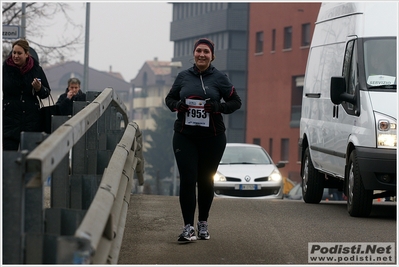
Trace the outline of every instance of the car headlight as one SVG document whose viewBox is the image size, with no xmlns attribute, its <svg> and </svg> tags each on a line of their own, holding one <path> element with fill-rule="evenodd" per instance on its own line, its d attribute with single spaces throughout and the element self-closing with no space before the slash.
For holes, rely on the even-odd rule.
<svg viewBox="0 0 399 267">
<path fill-rule="evenodd" d="M 382 115 L 382 114 L 375 112 L 376 121 L 377 125 L 376 124 L 377 134 L 377 148 L 390 148 L 395 149 L 397 145 L 397 125 L 396 120 L 390 117 Z"/>
<path fill-rule="evenodd" d="M 282 179 L 281 173 L 276 169 L 271 173 L 271 175 L 269 177 L 269 181 L 281 181 Z"/>
<path fill-rule="evenodd" d="M 224 182 L 226 181 L 226 177 L 221 173 L 218 171 L 217 172 L 214 176 L 214 178 L 213 176 L 214 182 Z"/>
</svg>

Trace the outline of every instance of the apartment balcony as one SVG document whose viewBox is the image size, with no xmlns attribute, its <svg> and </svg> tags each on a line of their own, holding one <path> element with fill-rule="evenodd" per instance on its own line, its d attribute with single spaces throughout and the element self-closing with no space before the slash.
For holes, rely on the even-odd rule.
<svg viewBox="0 0 399 267">
<path fill-rule="evenodd" d="M 133 101 L 133 107 L 134 109 L 145 108 L 153 108 L 162 107 L 164 104 L 164 98 L 162 97 L 147 97 L 145 98 L 134 98 Z"/>
</svg>

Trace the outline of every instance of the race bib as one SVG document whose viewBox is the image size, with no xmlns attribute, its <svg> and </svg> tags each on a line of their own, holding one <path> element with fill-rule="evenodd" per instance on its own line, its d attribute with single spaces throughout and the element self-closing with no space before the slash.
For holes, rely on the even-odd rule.
<svg viewBox="0 0 399 267">
<path fill-rule="evenodd" d="M 202 100 L 186 99 L 186 103 L 189 107 L 189 109 L 186 113 L 186 119 L 185 124 L 187 125 L 196 126 L 209 127 L 209 114 L 205 112 L 204 106 L 206 101 Z"/>
</svg>

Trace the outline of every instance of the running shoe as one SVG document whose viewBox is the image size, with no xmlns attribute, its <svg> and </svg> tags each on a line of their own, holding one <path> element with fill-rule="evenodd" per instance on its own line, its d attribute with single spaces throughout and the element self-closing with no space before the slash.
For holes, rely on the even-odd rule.
<svg viewBox="0 0 399 267">
<path fill-rule="evenodd" d="M 185 226 L 184 227 L 183 231 L 179 236 L 178 241 L 181 242 L 188 242 L 197 240 L 197 238 L 195 234 L 195 230 L 194 227 L 188 224 Z"/>
<path fill-rule="evenodd" d="M 198 237 L 199 239 L 206 240 L 210 239 L 210 235 L 208 231 L 208 225 L 206 221 L 200 221 L 197 223 Z"/>
</svg>

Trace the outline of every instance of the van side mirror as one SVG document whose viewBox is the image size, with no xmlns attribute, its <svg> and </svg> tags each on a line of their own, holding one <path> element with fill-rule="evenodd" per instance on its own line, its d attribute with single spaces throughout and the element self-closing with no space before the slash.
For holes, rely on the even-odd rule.
<svg viewBox="0 0 399 267">
<path fill-rule="evenodd" d="M 330 98 L 332 102 L 336 105 L 338 105 L 345 101 L 354 105 L 356 104 L 356 97 L 353 95 L 346 93 L 346 85 L 345 78 L 341 76 L 337 77 L 331 77 L 330 92 Z"/>
</svg>

